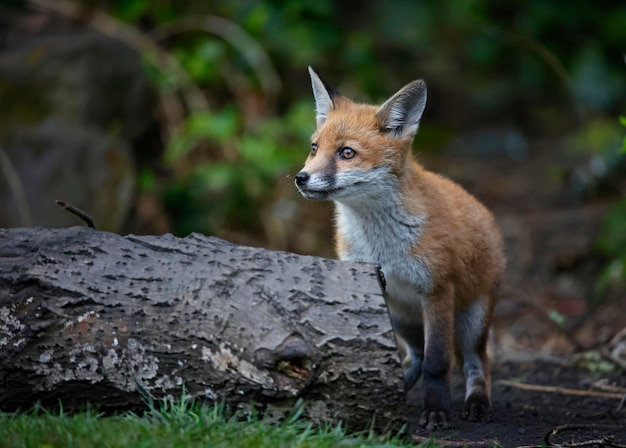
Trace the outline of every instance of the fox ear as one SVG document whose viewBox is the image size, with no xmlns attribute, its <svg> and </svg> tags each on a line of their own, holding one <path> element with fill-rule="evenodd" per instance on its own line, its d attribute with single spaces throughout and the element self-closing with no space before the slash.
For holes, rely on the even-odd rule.
<svg viewBox="0 0 626 448">
<path fill-rule="evenodd" d="M 426 105 L 427 95 L 427 91 L 426 86 L 423 80 L 417 80 L 406 85 L 390 98 L 381 106 L 376 114 L 382 129 L 399 138 L 413 138 L 417 132 L 420 120 Z"/>
<path fill-rule="evenodd" d="M 316 119 L 316 123 L 318 127 L 325 121 L 328 115 L 328 112 L 334 108 L 333 97 L 339 96 L 338 92 L 322 80 L 316 72 L 309 65 L 308 69 L 311 79 L 312 87 L 316 105 L 315 107 Z"/>
</svg>

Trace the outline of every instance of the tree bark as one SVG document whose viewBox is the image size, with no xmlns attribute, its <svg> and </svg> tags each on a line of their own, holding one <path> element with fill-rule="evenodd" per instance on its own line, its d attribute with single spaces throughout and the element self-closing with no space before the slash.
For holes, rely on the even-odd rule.
<svg viewBox="0 0 626 448">
<path fill-rule="evenodd" d="M 343 421 L 353 428 L 362 429 L 374 418 L 378 428 L 397 428 L 407 420 L 399 359 L 383 296 L 379 270 L 377 265 L 345 262 L 235 245 L 219 239 L 194 234 L 183 239 L 170 236 L 122 236 L 80 227 L 65 229 L 0 229 L 0 407 L 5 410 L 27 409 L 38 401 L 47 407 L 61 402 L 66 410 L 90 403 L 107 412 L 142 407 L 141 388 L 156 397 L 180 396 L 183 385 L 189 395 L 242 408 L 253 402 L 266 411 L 288 412 L 299 397 L 303 399 L 304 414 L 315 421 Z"/>
</svg>

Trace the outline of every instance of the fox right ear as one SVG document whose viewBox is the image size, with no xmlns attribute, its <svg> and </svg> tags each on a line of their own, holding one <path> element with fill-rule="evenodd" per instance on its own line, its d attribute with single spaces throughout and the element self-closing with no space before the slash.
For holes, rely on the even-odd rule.
<svg viewBox="0 0 626 448">
<path fill-rule="evenodd" d="M 318 128 L 326 119 L 330 110 L 334 109 L 333 97 L 338 96 L 338 92 L 322 80 L 316 72 L 309 65 L 308 69 L 311 79 L 312 87 L 316 105 L 315 104 L 316 122 Z"/>
<path fill-rule="evenodd" d="M 426 86 L 423 80 L 418 80 L 410 83 L 405 86 L 385 102 L 380 108 L 376 114 L 382 129 L 399 138 L 413 138 L 418 129 L 421 117 L 425 108 L 427 97 L 427 91 Z"/>
</svg>

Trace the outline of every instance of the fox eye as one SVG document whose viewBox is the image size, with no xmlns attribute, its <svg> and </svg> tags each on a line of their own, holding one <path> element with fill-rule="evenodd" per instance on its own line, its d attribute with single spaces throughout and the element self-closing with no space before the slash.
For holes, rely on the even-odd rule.
<svg viewBox="0 0 626 448">
<path fill-rule="evenodd" d="M 316 153 L 318 148 L 317 144 L 313 143 L 311 145 L 310 155 L 311 157 L 315 156 Z"/>
<path fill-rule="evenodd" d="M 349 147 L 342 147 L 339 152 L 339 156 L 343 159 L 347 160 L 352 158 L 357 155 L 356 151 Z"/>
</svg>

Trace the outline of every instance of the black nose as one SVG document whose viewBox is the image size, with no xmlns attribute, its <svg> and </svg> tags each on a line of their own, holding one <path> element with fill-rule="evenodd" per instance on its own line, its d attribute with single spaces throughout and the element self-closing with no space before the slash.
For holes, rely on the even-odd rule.
<svg viewBox="0 0 626 448">
<path fill-rule="evenodd" d="M 303 186 L 310 177 L 308 173 L 301 171 L 303 172 L 299 172 L 295 177 L 295 181 L 298 186 Z"/>
</svg>

